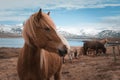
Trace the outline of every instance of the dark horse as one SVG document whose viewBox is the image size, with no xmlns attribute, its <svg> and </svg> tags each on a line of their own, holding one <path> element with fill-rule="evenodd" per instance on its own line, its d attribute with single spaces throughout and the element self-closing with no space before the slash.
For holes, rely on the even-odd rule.
<svg viewBox="0 0 120 80">
<path fill-rule="evenodd" d="M 106 49 L 104 45 L 105 44 L 100 43 L 102 42 L 96 41 L 85 41 L 83 45 L 84 53 L 85 56 L 87 54 L 87 50 L 90 49 L 92 49 L 96 51 L 96 54 L 98 54 L 99 50 L 103 50 L 101 51 L 105 54 L 106 53 Z"/>
</svg>

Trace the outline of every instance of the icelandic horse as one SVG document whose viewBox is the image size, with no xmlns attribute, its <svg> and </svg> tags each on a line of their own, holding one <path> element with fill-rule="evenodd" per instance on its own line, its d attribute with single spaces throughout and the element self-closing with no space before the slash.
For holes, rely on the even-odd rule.
<svg viewBox="0 0 120 80">
<path fill-rule="evenodd" d="M 20 54 L 19 55 L 18 59 L 17 68 L 18 75 L 20 80 L 50 80 L 51 77 L 54 76 L 54 80 L 60 80 L 60 75 L 62 63 L 61 57 L 66 55 L 69 48 L 70 48 L 69 44 L 68 44 L 66 39 L 56 32 L 56 27 L 55 25 L 49 16 L 50 12 L 48 12 L 48 14 L 43 13 L 41 9 L 40 8 L 39 12 L 35 13 L 29 17 L 27 21 L 25 22 L 23 30 L 23 37 L 25 42 Z"/>
<path fill-rule="evenodd" d="M 95 49 L 96 52 L 96 56 L 97 55 L 99 51 L 104 53 L 105 55 L 106 53 L 106 49 L 103 43 L 102 43 L 98 41 L 85 41 L 83 45 L 84 53 L 84 55 L 87 55 L 87 51 L 89 53 L 92 49 L 92 53 Z"/>
</svg>

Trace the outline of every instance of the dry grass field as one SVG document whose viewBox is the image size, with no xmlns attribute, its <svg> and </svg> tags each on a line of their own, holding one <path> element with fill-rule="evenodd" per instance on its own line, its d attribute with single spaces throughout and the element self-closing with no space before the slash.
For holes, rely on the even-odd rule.
<svg viewBox="0 0 120 80">
<path fill-rule="evenodd" d="M 96 56 L 86 56 L 80 55 L 78 59 L 73 59 L 72 64 L 71 61 L 67 60 L 66 63 L 63 64 L 61 74 L 62 80 L 120 80 L 120 56 L 116 47 L 115 51 L 117 56 L 116 57 L 117 59 L 115 63 L 114 60 L 114 59 L 112 51 L 112 47 L 107 47 L 107 56 L 100 54 L 102 55 Z M 20 48 L 0 48 L 0 80 L 19 80 L 17 74 L 16 67 L 18 55 L 20 51 Z"/>
</svg>

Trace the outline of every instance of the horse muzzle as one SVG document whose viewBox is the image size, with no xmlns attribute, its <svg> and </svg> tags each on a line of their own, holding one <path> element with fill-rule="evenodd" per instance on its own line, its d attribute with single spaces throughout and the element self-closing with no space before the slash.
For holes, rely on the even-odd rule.
<svg viewBox="0 0 120 80">
<path fill-rule="evenodd" d="M 60 56 L 62 57 L 66 55 L 67 54 L 67 50 L 58 50 Z"/>
<path fill-rule="evenodd" d="M 61 57 L 65 56 L 68 52 L 68 50 L 65 46 L 63 49 L 58 49 L 58 52 Z"/>
</svg>

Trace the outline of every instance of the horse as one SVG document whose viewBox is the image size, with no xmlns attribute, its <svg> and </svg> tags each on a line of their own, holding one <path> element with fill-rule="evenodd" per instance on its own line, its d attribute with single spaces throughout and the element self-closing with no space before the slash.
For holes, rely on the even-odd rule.
<svg viewBox="0 0 120 80">
<path fill-rule="evenodd" d="M 46 15 L 46 13 L 42 12 L 42 9 L 39 10 L 39 11 L 31 15 L 26 21 L 23 26 L 24 26 L 23 31 L 23 37 L 25 42 L 23 48 L 21 49 L 21 53 L 19 55 L 17 65 L 17 71 L 19 78 L 19 80 L 50 80 L 51 77 L 54 76 L 54 80 L 60 80 L 60 75 L 62 63 L 61 57 L 66 55 L 70 47 L 66 40 L 62 35 L 58 34 L 56 30 L 57 30 L 55 25 L 49 15 L 50 13 L 49 11 Z"/>
<path fill-rule="evenodd" d="M 104 45 L 105 44 L 100 43 L 102 42 L 96 41 L 85 41 L 83 45 L 84 53 L 84 55 L 87 55 L 87 51 L 91 50 L 94 51 L 95 49 L 96 53 L 97 55 L 99 51 L 99 50 L 103 50 L 101 51 L 105 54 L 106 53 L 106 49 Z"/>
<path fill-rule="evenodd" d="M 82 55 L 83 53 L 83 48 L 81 47 L 77 47 L 73 46 L 75 47 L 71 47 L 69 50 L 67 55 L 63 57 L 63 63 L 67 62 L 65 61 L 68 60 L 72 63 L 73 61 L 73 59 L 78 59 L 81 53 Z"/>
<path fill-rule="evenodd" d="M 75 55 L 74 56 L 75 50 L 76 49 L 72 48 L 70 49 L 69 50 L 67 55 L 63 57 L 63 63 L 67 62 L 66 61 L 66 58 L 68 58 L 72 64 L 72 61 Z"/>
</svg>

